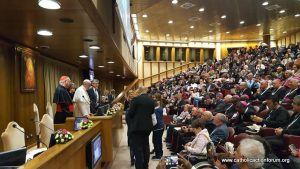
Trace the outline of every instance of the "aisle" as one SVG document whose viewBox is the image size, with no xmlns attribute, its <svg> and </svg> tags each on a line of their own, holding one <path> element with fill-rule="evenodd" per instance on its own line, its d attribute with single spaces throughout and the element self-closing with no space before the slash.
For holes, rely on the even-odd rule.
<svg viewBox="0 0 300 169">
<path fill-rule="evenodd" d="M 116 153 L 116 157 L 113 161 L 111 166 L 110 169 L 121 169 L 119 168 L 126 169 L 133 169 L 136 167 L 131 167 L 130 164 L 129 148 L 127 144 L 127 125 L 125 124 L 123 124 L 123 133 L 120 145 Z M 158 161 L 154 161 L 150 158 L 154 155 L 150 155 L 149 168 L 150 169 L 155 169 L 158 163 Z M 163 149 L 164 155 L 170 155 L 170 151 L 166 148 L 165 143 L 164 141 L 163 143 Z M 152 132 L 150 136 L 149 135 L 150 151 L 153 149 L 152 140 Z M 165 133 L 164 131 L 163 139 L 164 139 L 166 131 Z"/>
</svg>

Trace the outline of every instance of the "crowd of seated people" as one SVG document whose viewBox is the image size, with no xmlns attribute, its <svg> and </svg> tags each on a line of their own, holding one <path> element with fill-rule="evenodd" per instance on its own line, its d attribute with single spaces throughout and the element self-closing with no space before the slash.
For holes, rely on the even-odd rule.
<svg viewBox="0 0 300 169">
<path fill-rule="evenodd" d="M 206 153 L 202 148 L 208 142 L 213 142 L 217 152 L 228 153 L 227 142 L 231 142 L 236 149 L 239 144 L 239 136 L 248 137 L 251 135 L 260 135 L 258 140 L 264 147 L 264 152 L 260 154 L 273 153 L 281 158 L 288 158 L 293 159 L 295 165 L 299 165 L 300 159 L 292 158 L 290 153 L 281 153 L 287 146 L 283 135 L 289 134 L 295 136 L 300 136 L 300 121 L 299 115 L 300 99 L 300 85 L 299 81 L 300 77 L 300 57 L 299 46 L 292 49 L 271 49 L 257 46 L 254 48 L 242 48 L 238 51 L 234 50 L 224 60 L 214 61 L 208 60 L 203 64 L 171 77 L 158 82 L 149 87 L 149 95 L 161 94 L 160 101 L 164 103 L 167 114 L 165 118 L 170 117 L 172 122 L 167 124 L 167 135 L 165 140 L 168 148 L 175 154 L 185 152 L 195 155 L 195 153 L 200 156 Z M 266 161 L 263 168 L 273 168 L 276 166 L 288 168 L 289 164 L 283 162 L 279 165 L 269 165 Z M 239 168 L 245 168 L 244 165 L 235 164 L 233 167 Z M 267 135 L 262 134 L 264 130 L 272 128 Z M 202 161 L 199 157 L 198 161 L 189 161 L 192 165 Z M 300 148 L 300 138 L 295 144 L 298 149 Z M 257 142 L 247 140 L 244 144 L 248 143 L 258 144 Z M 251 164 L 247 164 L 248 168 L 253 168 Z M 252 146 L 253 149 L 258 149 L 259 147 Z M 268 148 L 269 143 L 271 148 Z"/>
</svg>

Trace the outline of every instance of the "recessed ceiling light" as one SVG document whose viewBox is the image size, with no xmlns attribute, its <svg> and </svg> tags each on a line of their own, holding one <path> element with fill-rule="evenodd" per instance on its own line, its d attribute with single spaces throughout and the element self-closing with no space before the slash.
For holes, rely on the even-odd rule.
<svg viewBox="0 0 300 169">
<path fill-rule="evenodd" d="M 104 66 L 102 65 L 97 66 L 100 68 L 104 68 Z"/>
<path fill-rule="evenodd" d="M 271 31 L 275 30 L 271 28 L 272 29 L 268 29 Z"/>
<path fill-rule="evenodd" d="M 299 17 L 300 15 L 300 14 L 295 14 L 295 17 Z"/>
<path fill-rule="evenodd" d="M 225 15 L 222 15 L 221 18 L 224 19 L 228 16 Z"/>
<path fill-rule="evenodd" d="M 231 32 L 227 31 L 226 34 L 229 34 Z"/>
<path fill-rule="evenodd" d="M 204 8 L 200 8 L 199 11 L 200 12 L 204 12 L 205 9 Z"/>
<path fill-rule="evenodd" d="M 60 3 L 56 0 L 39 0 L 38 3 L 39 6 L 46 9 L 51 9 L 55 10 L 56 9 L 60 9 L 61 7 Z"/>
<path fill-rule="evenodd" d="M 189 27 L 192 29 L 195 27 L 192 25 Z"/>
<path fill-rule="evenodd" d="M 52 36 L 53 34 L 51 31 L 44 29 L 40 30 L 38 30 L 37 33 L 38 35 L 45 36 Z"/>
<path fill-rule="evenodd" d="M 83 58 L 88 58 L 88 56 L 86 55 L 81 55 L 78 57 Z"/>
<path fill-rule="evenodd" d="M 100 47 L 96 45 L 90 45 L 89 48 L 92 49 L 100 49 Z"/>
<path fill-rule="evenodd" d="M 178 2 L 178 0 L 172 0 L 172 4 L 177 4 Z"/>
<path fill-rule="evenodd" d="M 283 34 L 286 34 L 287 32 L 288 31 L 284 31 Z"/>
<path fill-rule="evenodd" d="M 149 16 L 147 14 L 143 14 L 142 16 L 143 18 L 147 18 Z"/>
<path fill-rule="evenodd" d="M 136 18 L 138 16 L 135 14 L 131 14 L 131 17 Z"/>
<path fill-rule="evenodd" d="M 284 10 L 280 10 L 279 13 L 283 14 L 283 13 L 287 12 Z"/>
<path fill-rule="evenodd" d="M 145 30 L 146 33 L 149 33 L 149 30 Z"/>
<path fill-rule="evenodd" d="M 263 6 L 267 6 L 269 3 L 270 2 L 266 1 L 262 3 Z"/>
<path fill-rule="evenodd" d="M 169 20 L 168 22 L 169 24 L 173 24 L 173 20 Z"/>
<path fill-rule="evenodd" d="M 121 78 L 125 79 L 127 77 L 124 76 Z"/>
<path fill-rule="evenodd" d="M 257 27 L 261 26 L 261 24 L 256 24 Z"/>
<path fill-rule="evenodd" d="M 214 32 L 212 31 L 214 30 L 209 30 L 210 33 Z"/>
<path fill-rule="evenodd" d="M 242 20 L 241 22 L 240 20 L 240 24 L 244 24 L 246 22 Z"/>
<path fill-rule="evenodd" d="M 106 63 L 112 64 L 116 62 L 113 61 L 109 61 Z"/>
<path fill-rule="evenodd" d="M 122 75 L 117 74 L 116 76 L 118 77 Z"/>
<path fill-rule="evenodd" d="M 115 73 L 113 71 L 109 71 L 109 73 L 112 73 L 110 74 Z"/>
<path fill-rule="evenodd" d="M 170 34 L 166 34 L 166 36 L 170 36 Z"/>
</svg>

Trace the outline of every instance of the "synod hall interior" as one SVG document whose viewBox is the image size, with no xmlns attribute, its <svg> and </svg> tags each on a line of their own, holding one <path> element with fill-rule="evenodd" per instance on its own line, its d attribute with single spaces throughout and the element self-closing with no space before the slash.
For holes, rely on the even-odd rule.
<svg viewBox="0 0 300 169">
<path fill-rule="evenodd" d="M 300 0 L 0 0 L 0 7 L 0 135 L 0 169 L 174 169 L 300 169 Z"/>
</svg>

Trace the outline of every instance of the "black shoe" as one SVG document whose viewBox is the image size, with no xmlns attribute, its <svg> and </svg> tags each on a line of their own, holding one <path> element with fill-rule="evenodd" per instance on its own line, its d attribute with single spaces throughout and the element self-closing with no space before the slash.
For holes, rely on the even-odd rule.
<svg viewBox="0 0 300 169">
<path fill-rule="evenodd" d="M 154 148 L 150 153 L 150 154 L 154 154 Z"/>
<path fill-rule="evenodd" d="M 151 159 L 155 161 L 157 161 L 161 159 L 161 156 L 153 156 Z"/>
<path fill-rule="evenodd" d="M 131 166 L 134 166 L 135 162 L 133 161 L 131 161 Z"/>
</svg>

